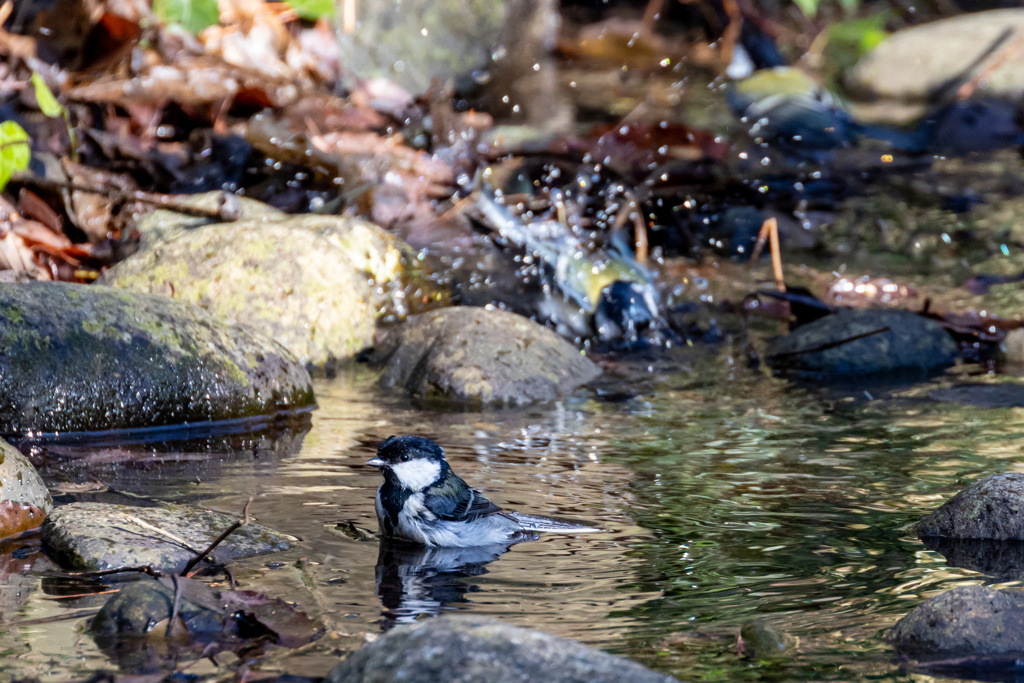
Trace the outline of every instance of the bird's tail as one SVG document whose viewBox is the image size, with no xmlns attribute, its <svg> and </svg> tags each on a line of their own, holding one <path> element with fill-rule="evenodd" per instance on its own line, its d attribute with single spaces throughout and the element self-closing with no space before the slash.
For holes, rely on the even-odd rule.
<svg viewBox="0 0 1024 683">
<path fill-rule="evenodd" d="M 577 523 L 558 520 L 550 518 L 513 512 L 505 512 L 504 514 L 522 526 L 525 531 L 564 533 L 588 533 L 602 531 L 600 529 L 583 525 Z"/>
</svg>

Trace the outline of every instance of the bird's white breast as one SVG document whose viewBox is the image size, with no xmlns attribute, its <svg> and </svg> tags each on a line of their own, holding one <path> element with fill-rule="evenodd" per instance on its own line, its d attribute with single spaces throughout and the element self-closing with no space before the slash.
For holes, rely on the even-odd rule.
<svg viewBox="0 0 1024 683">
<path fill-rule="evenodd" d="M 395 464 L 391 468 L 394 475 L 403 486 L 413 491 L 421 491 L 431 485 L 440 477 L 441 469 L 440 463 L 434 461 L 422 459 L 418 459 Z"/>
</svg>

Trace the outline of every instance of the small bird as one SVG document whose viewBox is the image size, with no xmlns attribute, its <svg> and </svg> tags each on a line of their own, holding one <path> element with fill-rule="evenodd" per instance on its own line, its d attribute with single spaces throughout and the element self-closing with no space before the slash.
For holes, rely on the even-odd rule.
<svg viewBox="0 0 1024 683">
<path fill-rule="evenodd" d="M 556 220 L 543 220 L 525 223 L 486 188 L 481 188 L 476 194 L 476 210 L 481 222 L 502 238 L 530 252 L 543 264 L 543 287 L 546 297 L 536 306 L 541 317 L 551 322 L 559 333 L 567 337 L 595 337 L 601 341 L 616 341 L 634 345 L 644 334 L 654 337 L 666 327 L 659 311 L 659 299 L 652 274 L 638 262 L 620 240 L 610 240 L 608 248 L 595 251 L 587 246 L 583 237 Z"/>
<path fill-rule="evenodd" d="M 853 146 L 859 140 L 865 138 L 882 141 L 899 150 L 915 153 L 924 151 L 930 137 L 930 126 L 908 130 L 857 122 L 840 100 L 805 72 L 798 68 L 781 66 L 757 71 L 753 75 L 733 83 L 727 94 L 728 103 L 734 114 L 749 124 L 751 137 L 796 156 L 818 158 L 837 149 Z"/>
<path fill-rule="evenodd" d="M 382 535 L 432 547 L 464 548 L 503 543 L 507 544 L 536 539 L 534 532 L 586 533 L 600 531 L 593 528 L 547 518 L 504 511 L 456 475 L 446 461 L 443 449 L 431 439 L 417 436 L 391 436 L 378 446 L 377 456 L 366 463 L 382 470 L 385 482 L 378 488 L 375 507 Z"/>
</svg>

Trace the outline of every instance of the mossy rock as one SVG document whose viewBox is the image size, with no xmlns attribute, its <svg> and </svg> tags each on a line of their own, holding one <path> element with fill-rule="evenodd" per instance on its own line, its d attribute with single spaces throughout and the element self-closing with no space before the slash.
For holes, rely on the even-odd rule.
<svg viewBox="0 0 1024 683">
<path fill-rule="evenodd" d="M 173 297 L 196 303 L 214 313 L 252 326 L 281 343 L 309 366 L 329 368 L 338 361 L 349 358 L 372 343 L 376 322 L 399 320 L 411 312 L 424 310 L 447 298 L 447 290 L 434 284 L 412 248 L 375 224 L 363 220 L 334 216 L 298 216 L 286 218 L 269 214 L 261 218 L 230 223 L 218 223 L 178 231 L 177 235 L 151 244 L 105 273 L 99 282 L 124 289 Z"/>
<path fill-rule="evenodd" d="M 101 283 L 126 290 L 160 295 L 194 303 L 220 317 L 244 323 L 279 342 L 309 366 L 328 366 L 371 345 L 375 322 L 368 284 L 342 252 L 320 235 L 288 224 L 245 221 L 233 223 L 208 225 L 184 233 L 139 252 L 120 263 L 103 275 Z"/>
<path fill-rule="evenodd" d="M 214 191 L 187 196 L 183 202 L 186 206 L 211 212 L 220 211 L 224 214 L 233 214 L 233 220 L 261 221 L 265 222 L 278 221 L 287 218 L 288 214 L 262 202 L 246 197 L 241 197 L 221 191 Z M 212 216 L 203 216 L 162 208 L 147 213 L 136 220 L 136 227 L 140 235 L 142 248 L 148 248 L 186 232 L 206 225 L 223 222 Z"/>
<path fill-rule="evenodd" d="M 139 428 L 262 416 L 309 406 L 314 402 L 310 377 L 295 357 L 275 342 L 248 327 L 225 322 L 188 303 L 105 287 L 52 283 L 0 284 L 0 400 L 0 433 L 11 435 L 32 432 L 71 432 Z"/>
</svg>

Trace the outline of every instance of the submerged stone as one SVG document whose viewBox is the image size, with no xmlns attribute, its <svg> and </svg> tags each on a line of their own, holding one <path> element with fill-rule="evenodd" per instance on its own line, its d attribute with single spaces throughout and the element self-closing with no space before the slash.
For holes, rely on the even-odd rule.
<svg viewBox="0 0 1024 683">
<path fill-rule="evenodd" d="M 923 375 L 948 367 L 955 362 L 957 347 L 950 335 L 937 323 L 909 311 L 878 309 L 845 309 L 797 328 L 791 333 L 772 342 L 766 355 L 768 364 L 777 371 L 812 379 L 831 379 L 888 378 L 899 375 Z"/>
<path fill-rule="evenodd" d="M 327 683 L 369 683 L 373 681 L 402 681 L 406 683 L 474 683 L 480 681 L 491 683 L 520 683 L 524 681 L 557 681 L 561 683 L 669 683 L 677 680 L 630 661 L 550 634 L 505 624 L 493 618 L 473 616 L 441 616 L 418 624 L 398 626 L 376 640 L 351 654 L 334 668 L 326 678 Z"/>
<path fill-rule="evenodd" d="M 890 632 L 889 638 L 899 654 L 923 660 L 1001 656 L 1024 657 L 1024 592 L 1016 590 L 996 590 L 983 586 L 961 586 L 928 599 L 913 609 L 898 622 Z"/>
<path fill-rule="evenodd" d="M 73 503 L 58 508 L 51 513 L 42 529 L 43 541 L 49 555 L 63 566 L 74 570 L 99 570 L 130 567 L 151 566 L 163 572 L 179 573 L 190 560 L 203 550 L 237 520 L 236 516 L 185 506 L 140 507 L 97 503 Z M 252 522 L 237 529 L 214 550 L 213 557 L 219 562 L 245 557 L 282 551 L 290 547 L 292 538 Z M 184 541 L 190 548 L 183 547 L 180 541 Z"/>
<path fill-rule="evenodd" d="M 470 402 L 523 404 L 537 400 L 549 400 L 573 390 L 598 376 L 601 370 L 568 342 L 552 331 L 517 314 L 476 307 L 452 307 L 414 316 L 389 336 L 377 349 L 376 360 L 384 369 L 381 380 L 384 386 L 402 386 L 412 395 L 424 397 L 443 397 Z"/>
<path fill-rule="evenodd" d="M 919 536 L 939 536 L 957 539 L 967 539 L 1024 540 L 1024 473 L 1005 473 L 990 476 L 969 486 L 919 522 L 916 529 Z"/>
<path fill-rule="evenodd" d="M 138 428 L 261 416 L 312 405 L 313 397 L 310 376 L 291 354 L 276 343 L 246 326 L 226 323 L 187 303 L 103 287 L 52 283 L 0 284 L 0 386 L 0 433 L 65 432 Z"/>
</svg>

